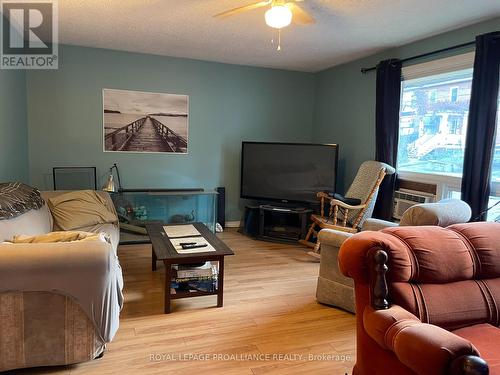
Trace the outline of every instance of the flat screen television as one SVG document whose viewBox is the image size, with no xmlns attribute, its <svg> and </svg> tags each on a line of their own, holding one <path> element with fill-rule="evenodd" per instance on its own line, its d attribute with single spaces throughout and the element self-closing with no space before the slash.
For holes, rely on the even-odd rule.
<svg viewBox="0 0 500 375">
<path fill-rule="evenodd" d="M 264 142 L 242 142 L 241 169 L 241 198 L 260 200 L 267 200 L 283 202 L 317 202 L 316 194 L 320 191 L 335 191 L 338 159 L 338 146 L 334 144 L 270 143 Z"/>
</svg>

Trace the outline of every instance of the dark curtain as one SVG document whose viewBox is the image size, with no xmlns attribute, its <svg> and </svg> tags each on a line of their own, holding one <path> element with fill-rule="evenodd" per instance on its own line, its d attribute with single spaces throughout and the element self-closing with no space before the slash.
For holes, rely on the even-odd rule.
<svg viewBox="0 0 500 375">
<path fill-rule="evenodd" d="M 472 208 L 472 221 L 478 221 L 485 220 L 487 215 L 482 213 L 487 209 L 490 190 L 490 177 L 494 148 L 499 81 L 500 45 L 500 31 L 476 36 L 476 50 L 469 113 L 465 150 L 462 185 L 462 200 L 466 201 Z"/>
<path fill-rule="evenodd" d="M 399 128 L 399 117 L 400 105 L 402 64 L 400 60 L 394 59 L 381 61 L 377 66 L 376 97 L 376 160 L 386 163 L 396 168 L 398 146 Z M 373 216 L 380 219 L 388 220 L 392 220 L 393 201 L 396 179 L 396 174 L 390 176 L 386 176 L 380 188 Z"/>
</svg>

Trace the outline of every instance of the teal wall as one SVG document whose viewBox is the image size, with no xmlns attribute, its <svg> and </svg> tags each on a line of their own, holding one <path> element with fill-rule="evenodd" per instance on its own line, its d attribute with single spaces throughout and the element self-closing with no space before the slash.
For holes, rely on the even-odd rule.
<svg viewBox="0 0 500 375">
<path fill-rule="evenodd" d="M 331 68 L 317 74 L 317 83 L 315 115 L 315 124 L 312 141 L 340 143 L 339 176 L 339 188 L 345 190 L 352 180 L 359 166 L 364 160 L 373 159 L 375 155 L 375 105 L 376 101 L 375 90 L 376 72 L 363 74 L 359 71 L 363 67 L 370 67 L 376 65 L 379 61 L 390 58 L 404 58 L 463 43 L 473 41 L 476 35 L 500 29 L 500 17 L 492 20 L 446 33 L 397 48 L 391 49 L 375 55 Z M 465 50 L 452 52 L 454 53 L 467 51 Z"/>
<path fill-rule="evenodd" d="M 29 172 L 31 183 L 43 189 L 51 188 L 51 170 L 53 166 L 69 166 L 82 165 L 97 166 L 101 185 L 106 177 L 107 170 L 115 161 L 120 166 L 124 187 L 166 187 L 170 188 L 199 187 L 210 189 L 220 185 L 227 188 L 227 220 L 239 220 L 243 203 L 239 201 L 239 178 L 240 146 L 242 140 L 321 142 L 340 144 L 339 188 L 343 190 L 348 186 L 361 162 L 375 156 L 375 73 L 361 74 L 359 68 L 371 66 L 386 58 L 402 58 L 473 40 L 475 35 L 500 29 L 500 18 L 498 18 L 387 51 L 314 74 L 240 66 L 82 47 L 60 46 L 60 69 L 56 71 L 27 71 L 26 76 L 26 92 L 20 83 L 25 78 L 22 73 L 1 72 L 0 78 L 9 84 L 0 87 L 1 105 L 8 109 L 0 112 L 1 128 L 7 127 L 7 140 L 0 155 L 12 155 L 12 150 L 17 150 L 14 162 L 0 160 L 0 178 L 19 170 L 22 179 L 28 153 L 23 141 L 26 137 L 23 116 L 23 96 L 27 94 L 27 117 L 29 136 Z M 108 153 L 102 152 L 102 88 L 109 88 L 185 94 L 190 95 L 189 155 L 161 154 Z M 19 103 L 15 111 L 9 103 Z"/>
<path fill-rule="evenodd" d="M 14 181 L 29 182 L 28 159 L 28 135 L 26 115 L 26 76 L 24 71 L 16 70 L 4 70 L 0 69 L 0 182 Z M 0 30 L 0 37 L 2 37 L 2 30 Z"/>
<path fill-rule="evenodd" d="M 0 182 L 15 181 L 28 182 L 28 138 L 26 118 L 26 81 L 24 71 L 14 70 L 0 70 Z"/>
<path fill-rule="evenodd" d="M 226 186 L 228 220 L 239 220 L 241 215 L 241 203 L 239 199 L 239 171 L 241 140 L 288 141 L 310 142 L 315 100 L 315 78 L 314 74 L 222 64 L 82 47 L 60 46 L 59 71 L 31 71 L 27 72 L 28 114 L 31 183 L 43 189 L 52 187 L 51 172 L 53 166 L 97 166 L 101 185 L 111 165 L 116 162 L 119 166 L 124 187 L 129 188 L 153 187 L 164 188 L 199 187 L 212 189 L 218 186 Z M 167 154 L 106 153 L 102 149 L 102 88 L 185 94 L 190 95 L 189 155 Z"/>
</svg>

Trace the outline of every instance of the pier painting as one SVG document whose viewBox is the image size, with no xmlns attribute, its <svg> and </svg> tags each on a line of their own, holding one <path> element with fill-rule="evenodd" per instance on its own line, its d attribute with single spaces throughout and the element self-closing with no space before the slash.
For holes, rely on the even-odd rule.
<svg viewBox="0 0 500 375">
<path fill-rule="evenodd" d="M 187 95 L 142 92 L 125 90 L 103 89 L 103 136 L 104 152 L 152 152 L 175 153 L 187 153 L 188 147 L 188 133 L 189 99 Z"/>
</svg>

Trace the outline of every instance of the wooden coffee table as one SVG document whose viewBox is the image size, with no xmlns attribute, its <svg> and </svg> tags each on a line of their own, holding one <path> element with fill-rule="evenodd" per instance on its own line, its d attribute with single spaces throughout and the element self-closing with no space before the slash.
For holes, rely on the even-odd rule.
<svg viewBox="0 0 500 375">
<path fill-rule="evenodd" d="M 223 307 L 224 258 L 225 256 L 234 255 L 233 251 L 219 239 L 202 223 L 192 223 L 202 236 L 216 251 L 204 252 L 188 254 L 179 254 L 171 243 L 163 228 L 164 224 L 155 222 L 146 224 L 146 228 L 152 244 L 152 270 L 156 272 L 156 261 L 163 261 L 165 268 L 165 281 L 164 310 L 166 314 L 171 313 L 171 300 L 176 299 L 210 295 L 217 295 L 217 307 Z M 217 290 L 213 292 L 195 291 L 178 292 L 170 288 L 172 276 L 172 265 L 177 264 L 188 264 L 203 263 L 208 261 L 217 261 L 219 266 L 218 269 Z"/>
</svg>

